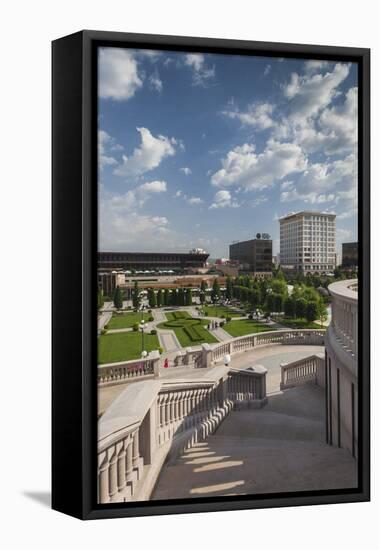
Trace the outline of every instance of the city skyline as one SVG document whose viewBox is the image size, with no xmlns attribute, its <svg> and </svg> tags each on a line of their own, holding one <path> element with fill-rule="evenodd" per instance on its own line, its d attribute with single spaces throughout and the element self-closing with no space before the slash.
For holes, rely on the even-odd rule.
<svg viewBox="0 0 379 550">
<path fill-rule="evenodd" d="M 341 242 L 357 241 L 357 73 L 355 64 L 261 57 L 250 57 L 103 48 L 99 56 L 99 238 L 99 250 L 127 251 L 186 250 L 196 247 L 207 249 L 211 258 L 227 257 L 230 242 L 252 238 L 258 232 L 270 233 L 273 240 L 273 254 L 279 253 L 279 217 L 302 210 L 315 210 L 337 214 L 337 252 L 341 253 Z"/>
</svg>

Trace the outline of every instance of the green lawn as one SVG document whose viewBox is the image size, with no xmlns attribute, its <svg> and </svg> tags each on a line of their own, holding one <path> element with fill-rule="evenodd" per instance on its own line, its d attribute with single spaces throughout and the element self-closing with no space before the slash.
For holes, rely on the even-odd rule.
<svg viewBox="0 0 379 550">
<path fill-rule="evenodd" d="M 135 323 L 139 323 L 142 319 L 142 312 L 131 312 L 129 313 L 124 313 L 120 314 L 114 313 L 111 319 L 108 324 L 108 327 L 110 330 L 114 329 L 131 328 Z M 151 315 L 145 312 L 144 317 L 145 323 L 150 316 Z"/>
<path fill-rule="evenodd" d="M 223 328 L 227 332 L 233 337 L 237 337 L 242 336 L 253 333 L 263 332 L 275 330 L 271 327 L 266 326 L 260 323 L 253 320 L 247 319 L 240 320 L 235 320 L 225 324 Z"/>
<path fill-rule="evenodd" d="M 279 317 L 274 320 L 276 321 L 284 326 L 295 329 L 318 329 L 327 328 L 326 326 L 322 327 L 318 324 L 314 322 L 310 322 L 305 320 L 306 319 L 294 318 L 279 318 Z"/>
<path fill-rule="evenodd" d="M 166 312 L 167 322 L 159 324 L 157 328 L 174 330 L 175 333 L 182 347 L 188 347 L 198 345 L 204 343 L 215 343 L 219 341 L 208 331 L 204 328 L 208 323 L 208 319 L 193 318 L 185 311 L 180 311 L 176 312 Z"/>
<path fill-rule="evenodd" d="M 128 360 L 137 359 L 141 357 L 142 347 L 142 334 L 139 332 L 125 332 L 123 333 L 118 333 L 101 335 L 98 340 L 98 363 L 100 364 L 116 362 Z M 144 334 L 144 349 L 147 351 L 158 350 L 159 346 L 158 338 L 156 335 Z"/>
<path fill-rule="evenodd" d="M 232 310 L 226 306 L 221 306 L 217 305 L 213 306 L 207 305 L 203 307 L 204 312 L 208 313 L 209 316 L 214 317 L 220 317 L 220 319 L 223 314 L 226 317 L 239 317 L 243 316 L 243 313 L 239 313 Z"/>
</svg>

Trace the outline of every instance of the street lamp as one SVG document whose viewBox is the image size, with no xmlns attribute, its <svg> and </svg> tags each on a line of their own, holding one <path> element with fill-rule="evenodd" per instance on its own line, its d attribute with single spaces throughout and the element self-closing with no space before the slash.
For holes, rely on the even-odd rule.
<svg viewBox="0 0 379 550">
<path fill-rule="evenodd" d="M 223 359 L 224 363 L 225 366 L 228 367 L 231 361 L 231 358 L 230 354 L 226 354 Z"/>
<path fill-rule="evenodd" d="M 142 359 L 145 359 L 147 357 L 148 353 L 146 350 L 143 350 L 141 354 Z"/>
</svg>

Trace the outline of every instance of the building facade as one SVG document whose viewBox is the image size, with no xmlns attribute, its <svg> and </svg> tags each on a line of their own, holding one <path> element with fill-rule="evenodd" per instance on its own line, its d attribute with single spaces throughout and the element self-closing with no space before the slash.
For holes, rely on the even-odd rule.
<svg viewBox="0 0 379 550">
<path fill-rule="evenodd" d="M 258 273 L 263 272 L 271 272 L 273 264 L 272 255 L 272 240 L 268 239 L 259 239 L 257 238 L 246 241 L 237 242 L 229 245 L 229 256 L 231 261 L 237 261 L 241 270 Z"/>
<path fill-rule="evenodd" d="M 351 242 L 349 243 L 342 243 L 342 267 L 347 268 L 352 268 L 358 266 L 358 242 Z"/>
<path fill-rule="evenodd" d="M 332 297 L 332 318 L 326 334 L 325 345 L 325 387 L 326 409 L 326 439 L 329 444 L 348 449 L 353 457 L 357 457 L 358 447 L 358 334 L 358 283 L 356 279 L 336 282 L 329 286 L 329 290 Z"/>
<path fill-rule="evenodd" d="M 297 213 L 291 214 L 279 219 L 280 227 L 280 260 L 282 267 L 299 271 L 306 273 L 321 273 L 333 271 L 336 266 L 336 223 L 335 225 L 336 215 L 309 211 L 303 211 Z"/>
<path fill-rule="evenodd" d="M 191 268 L 200 269 L 205 267 L 209 254 L 202 250 L 197 249 L 186 253 L 158 252 L 98 252 L 98 269 L 103 270 L 115 270 L 119 269 L 126 270 L 156 270 L 181 272 Z"/>
</svg>

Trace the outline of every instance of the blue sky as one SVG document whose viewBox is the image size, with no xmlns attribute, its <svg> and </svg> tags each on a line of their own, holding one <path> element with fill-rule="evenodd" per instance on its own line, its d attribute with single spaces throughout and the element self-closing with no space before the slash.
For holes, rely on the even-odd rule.
<svg viewBox="0 0 379 550">
<path fill-rule="evenodd" d="M 248 239 L 258 232 L 271 233 L 274 243 L 274 253 L 278 251 L 279 217 L 287 213 L 307 209 L 337 213 L 337 252 L 341 242 L 357 240 L 357 69 L 354 64 L 274 58 L 104 48 L 99 51 L 99 249 L 117 251 L 186 251 L 194 247 L 205 248 L 212 257 L 228 257 L 228 246 L 232 241 Z"/>
</svg>

